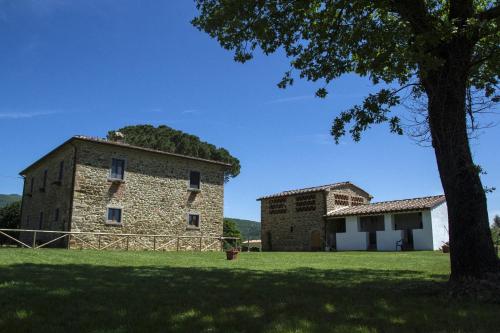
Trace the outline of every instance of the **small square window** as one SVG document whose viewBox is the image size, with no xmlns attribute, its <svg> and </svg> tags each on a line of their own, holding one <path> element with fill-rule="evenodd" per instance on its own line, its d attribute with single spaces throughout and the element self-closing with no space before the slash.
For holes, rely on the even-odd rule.
<svg viewBox="0 0 500 333">
<path fill-rule="evenodd" d="M 193 228 L 199 228 L 200 217 L 199 214 L 188 214 L 188 227 Z"/>
<path fill-rule="evenodd" d="M 39 215 L 39 224 L 38 228 L 40 231 L 43 227 L 43 225 L 44 215 L 42 210 Z"/>
<path fill-rule="evenodd" d="M 124 178 L 125 165 L 125 161 L 126 160 L 113 158 L 112 160 L 112 164 L 110 172 L 110 179 L 117 180 L 123 180 Z"/>
<path fill-rule="evenodd" d="M 107 221 L 109 223 L 118 223 L 118 224 L 122 222 L 122 209 L 120 208 L 108 208 Z"/>
<path fill-rule="evenodd" d="M 198 190 L 200 189 L 201 177 L 200 172 L 196 171 L 190 171 L 189 188 L 192 189 Z"/>
<path fill-rule="evenodd" d="M 59 208 L 56 208 L 55 210 L 54 217 L 54 221 L 57 222 L 59 221 Z"/>
</svg>

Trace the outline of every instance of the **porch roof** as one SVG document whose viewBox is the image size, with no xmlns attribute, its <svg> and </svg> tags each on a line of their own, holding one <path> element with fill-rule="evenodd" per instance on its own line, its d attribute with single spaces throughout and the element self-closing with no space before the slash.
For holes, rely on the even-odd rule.
<svg viewBox="0 0 500 333">
<path fill-rule="evenodd" d="M 342 208 L 328 212 L 326 215 L 327 218 L 332 217 L 341 217 L 361 215 L 369 215 L 386 213 L 390 213 L 430 209 L 446 201 L 444 194 L 436 196 L 432 196 L 417 198 L 380 202 Z"/>
</svg>

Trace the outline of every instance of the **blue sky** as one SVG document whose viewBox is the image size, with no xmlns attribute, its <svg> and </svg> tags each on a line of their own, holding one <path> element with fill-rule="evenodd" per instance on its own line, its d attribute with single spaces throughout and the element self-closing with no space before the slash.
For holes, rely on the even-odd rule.
<svg viewBox="0 0 500 333">
<path fill-rule="evenodd" d="M 317 85 L 303 81 L 286 90 L 277 89 L 276 84 L 290 65 L 281 53 L 267 57 L 260 55 L 247 64 L 234 63 L 230 52 L 224 50 L 213 40 L 191 26 L 189 22 L 197 13 L 192 1 L 131 1 L 90 0 L 82 1 L 44 0 L 0 0 L 0 152 L 2 159 L 0 166 L 0 193 L 21 193 L 22 180 L 17 175 L 20 170 L 71 136 L 78 134 L 104 137 L 107 131 L 134 124 L 164 124 L 199 136 L 204 140 L 226 148 L 242 161 L 242 174 L 225 185 L 225 216 L 260 220 L 259 196 L 284 190 L 349 180 L 370 192 L 376 201 L 440 194 L 442 190 L 432 149 L 418 146 L 408 137 L 389 134 L 387 125 L 376 126 L 366 133 L 359 144 L 346 137 L 340 145 L 335 145 L 329 135 L 331 121 L 337 113 L 360 101 L 366 94 L 374 89 L 366 79 L 350 76 L 343 77 L 331 85 L 329 98 L 323 100 L 313 97 Z M 472 143 L 475 160 L 489 173 L 482 178 L 485 185 L 498 187 L 497 191 L 487 196 L 490 213 L 500 213 L 500 157 L 498 150 L 500 131 L 497 127 L 488 130 Z M 498 117 L 490 116 L 483 121 L 498 121 Z"/>
</svg>

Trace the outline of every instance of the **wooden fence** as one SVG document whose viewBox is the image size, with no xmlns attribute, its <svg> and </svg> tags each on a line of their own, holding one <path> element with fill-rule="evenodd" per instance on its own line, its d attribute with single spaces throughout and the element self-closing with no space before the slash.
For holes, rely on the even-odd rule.
<svg viewBox="0 0 500 333">
<path fill-rule="evenodd" d="M 65 244 L 64 248 L 86 248 L 100 250 L 115 248 L 126 250 L 133 249 L 137 249 L 157 251 L 175 250 L 177 251 L 187 249 L 187 250 L 202 251 L 217 249 L 224 250 L 224 242 L 235 242 L 240 239 L 236 237 L 198 236 L 189 236 L 158 234 L 146 234 L 91 232 L 69 231 L 32 230 L 24 229 L 0 229 L 0 235 L 10 240 L 12 244 L 25 248 L 38 249 L 52 245 L 59 244 Z M 189 241 L 189 248 L 182 245 L 184 241 Z"/>
</svg>

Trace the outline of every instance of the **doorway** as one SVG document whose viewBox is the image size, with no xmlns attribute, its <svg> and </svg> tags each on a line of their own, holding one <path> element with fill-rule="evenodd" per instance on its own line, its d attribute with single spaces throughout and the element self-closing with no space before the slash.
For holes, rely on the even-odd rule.
<svg viewBox="0 0 500 333">
<path fill-rule="evenodd" d="M 377 235 L 376 231 L 372 231 L 367 233 L 368 235 L 368 245 L 367 249 L 370 250 L 377 250 Z"/>
<path fill-rule="evenodd" d="M 402 240 L 403 238 L 402 250 L 414 250 L 414 243 L 413 230 L 411 229 L 404 229 L 406 230 L 402 230 Z"/>
<path fill-rule="evenodd" d="M 310 239 L 310 250 L 313 251 L 320 251 L 321 249 L 321 243 L 320 232 L 319 230 L 315 230 L 311 232 Z"/>
</svg>

